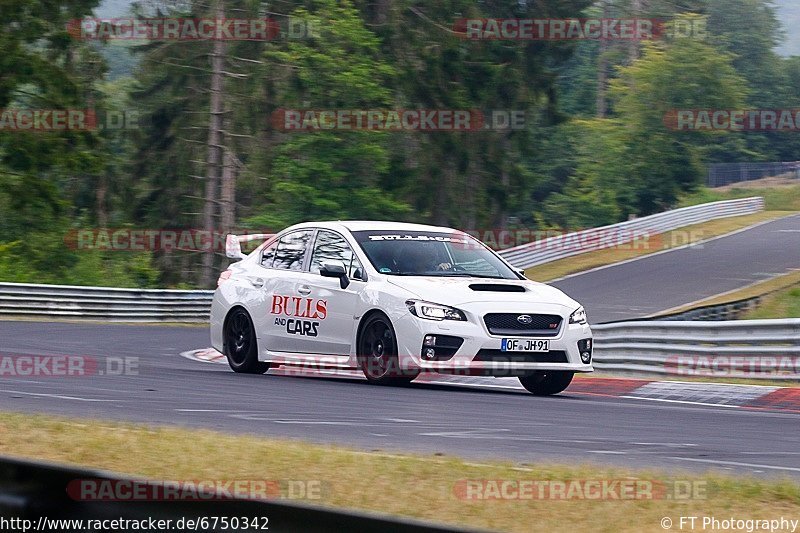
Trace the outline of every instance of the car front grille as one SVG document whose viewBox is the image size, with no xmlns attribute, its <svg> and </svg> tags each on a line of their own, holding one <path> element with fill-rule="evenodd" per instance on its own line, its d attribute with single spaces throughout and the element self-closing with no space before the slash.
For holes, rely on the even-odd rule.
<svg viewBox="0 0 800 533">
<path fill-rule="evenodd" d="M 484 323 L 491 334 L 502 336 L 521 336 L 554 337 L 558 335 L 560 331 L 562 322 L 562 316 L 546 314 L 508 313 L 491 313 L 484 316 Z M 520 317 L 530 317 L 529 321 L 524 318 L 520 321 Z"/>
</svg>

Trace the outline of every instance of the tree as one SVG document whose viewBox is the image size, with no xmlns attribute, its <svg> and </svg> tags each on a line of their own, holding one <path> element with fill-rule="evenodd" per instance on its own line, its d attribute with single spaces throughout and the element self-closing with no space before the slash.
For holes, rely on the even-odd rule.
<svg viewBox="0 0 800 533">
<path fill-rule="evenodd" d="M 456 18 L 572 18 L 591 3 L 586 0 L 546 1 L 534 4 L 510 1 L 483 3 L 455 0 L 425 4 L 408 0 L 387 0 L 377 4 L 363 2 L 362 11 L 381 39 L 385 57 L 399 72 L 395 85 L 395 106 L 407 108 L 438 109 L 519 110 L 526 112 L 524 129 L 470 132 L 442 132 L 393 136 L 392 175 L 404 176 L 406 193 L 420 219 L 468 228 L 506 226 L 509 216 L 527 213 L 532 191 L 534 175 L 526 165 L 539 148 L 537 131 L 560 122 L 556 85 L 556 69 L 569 58 L 574 48 L 573 42 L 466 40 L 455 28 Z"/>
<path fill-rule="evenodd" d="M 106 284 L 110 279 L 121 286 L 152 283 L 147 255 L 115 259 L 103 253 L 70 249 L 65 242 L 72 224 L 96 223 L 102 205 L 96 194 L 110 165 L 115 165 L 118 132 L 86 129 L 27 132 L 4 128 L 0 132 L 0 238 L 0 279 L 20 281 Z M 114 106 L 99 86 L 106 66 L 94 48 L 68 34 L 68 23 L 90 14 L 98 0 L 69 0 L 58 2 L 39 0 L 5 1 L 0 9 L 0 73 L 0 109 L 57 110 L 87 110 L 99 114 Z"/>
<path fill-rule="evenodd" d="M 627 144 L 629 140 L 627 130 L 619 119 L 595 119 L 573 121 L 561 127 L 564 137 L 569 140 L 567 147 L 574 155 L 576 162 L 574 170 L 566 181 L 563 191 L 553 193 L 546 198 L 539 220 L 542 226 L 569 229 L 576 229 L 601 226 L 617 222 L 635 212 L 635 183 L 630 178 L 630 155 Z"/>
<path fill-rule="evenodd" d="M 377 131 L 299 131 L 284 133 L 273 129 L 272 134 L 278 140 L 274 147 L 274 157 L 254 161 L 248 172 L 269 175 L 268 187 L 263 197 L 267 204 L 259 207 L 261 214 L 249 218 L 249 224 L 260 227 L 277 228 L 304 220 L 347 218 L 402 218 L 408 215 L 410 207 L 391 194 L 388 145 L 391 133 Z M 292 18 L 315 30 L 315 35 L 305 39 L 288 41 L 284 49 L 268 50 L 259 73 L 270 86 L 270 94 L 278 106 L 291 110 L 307 108 L 331 110 L 344 109 L 368 110 L 390 108 L 392 100 L 389 87 L 396 72 L 380 55 L 380 42 L 364 25 L 357 10 L 347 2 L 323 0 L 314 3 L 312 10 L 302 8 L 292 12 Z"/>
<path fill-rule="evenodd" d="M 258 96 L 254 94 L 253 72 L 266 45 L 263 41 L 177 40 L 173 41 L 151 41 L 133 48 L 141 57 L 136 72 L 137 81 L 132 93 L 142 124 L 135 137 L 136 148 L 129 170 L 135 183 L 133 199 L 130 203 L 130 218 L 135 224 L 153 228 L 199 228 L 215 233 L 215 243 L 204 253 L 193 252 L 159 253 L 157 258 L 167 284 L 190 280 L 203 286 L 212 285 L 215 270 L 222 262 L 218 233 L 231 230 L 236 219 L 235 182 L 243 162 L 256 150 L 253 137 L 264 122 L 255 118 L 251 112 L 258 109 Z M 139 16 L 167 16 L 179 18 L 225 18 L 225 13 L 236 13 L 237 18 L 264 18 L 259 6 L 245 0 L 228 0 L 211 6 L 201 1 L 190 3 L 168 3 L 162 7 L 166 12 L 146 13 L 140 11 Z"/>
<path fill-rule="evenodd" d="M 687 37 L 678 39 L 664 46 L 653 44 L 645 46 L 642 58 L 631 65 L 619 69 L 619 77 L 611 83 L 617 120 L 628 133 L 627 142 L 631 164 L 631 178 L 636 185 L 635 211 L 644 215 L 668 208 L 675 203 L 679 193 L 696 187 L 704 171 L 703 159 L 715 137 L 726 137 L 726 132 L 692 132 L 670 130 L 665 124 L 665 118 L 677 110 L 708 109 L 740 109 L 746 97 L 746 83 L 733 66 L 733 56 L 699 40 Z"/>
</svg>

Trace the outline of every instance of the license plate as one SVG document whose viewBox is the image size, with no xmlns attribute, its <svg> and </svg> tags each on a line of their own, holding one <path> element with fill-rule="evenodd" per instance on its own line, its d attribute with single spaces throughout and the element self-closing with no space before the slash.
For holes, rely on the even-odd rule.
<svg viewBox="0 0 800 533">
<path fill-rule="evenodd" d="M 549 352 L 549 340 L 517 339 L 502 339 L 501 351 L 506 352 Z"/>
</svg>

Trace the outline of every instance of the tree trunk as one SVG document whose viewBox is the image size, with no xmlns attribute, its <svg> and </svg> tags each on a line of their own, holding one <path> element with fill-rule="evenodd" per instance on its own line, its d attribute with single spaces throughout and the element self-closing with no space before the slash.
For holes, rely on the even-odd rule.
<svg viewBox="0 0 800 533">
<path fill-rule="evenodd" d="M 597 86 L 596 113 L 599 118 L 605 118 L 607 114 L 607 103 L 608 65 L 607 54 L 609 47 L 609 43 L 607 39 L 601 39 L 600 41 Z M 605 19 L 609 17 L 609 5 L 608 0 L 603 0 L 603 13 L 602 17 Z"/>
<path fill-rule="evenodd" d="M 100 228 L 107 228 L 108 224 L 107 194 L 108 192 L 107 168 L 103 168 L 97 177 L 95 195 L 96 217 L 97 223 Z M 87 88 L 87 109 L 96 109 L 96 104 L 94 95 L 91 88 Z"/>
<path fill-rule="evenodd" d="M 638 59 L 640 51 L 640 42 L 635 39 L 631 39 L 629 43 L 629 59 L 631 63 Z M 631 17 L 635 19 L 642 17 L 643 7 L 643 0 L 632 0 L 631 9 Z"/>
<path fill-rule="evenodd" d="M 222 173 L 221 194 L 220 211 L 221 209 L 221 231 L 224 235 L 230 232 L 234 229 L 235 221 L 235 187 L 238 168 L 236 158 L 232 151 L 226 148 L 224 154 L 224 161 Z"/>
<path fill-rule="evenodd" d="M 105 229 L 108 225 L 107 194 L 107 189 L 108 191 L 106 173 L 105 175 L 105 168 L 102 173 L 98 177 L 98 181 L 96 191 L 96 205 L 98 226 Z"/>
<path fill-rule="evenodd" d="M 220 38 L 214 40 L 211 61 L 212 71 L 211 75 L 209 125 L 207 148 L 207 162 L 205 192 L 205 200 L 202 217 L 203 230 L 211 233 L 209 249 L 204 252 L 202 261 L 201 284 L 207 287 L 212 286 L 215 251 L 214 246 L 215 216 L 223 154 L 222 126 L 223 122 L 223 73 L 226 49 L 226 42 Z M 225 18 L 223 0 L 217 0 L 215 11 L 215 19 L 220 20 Z"/>
</svg>

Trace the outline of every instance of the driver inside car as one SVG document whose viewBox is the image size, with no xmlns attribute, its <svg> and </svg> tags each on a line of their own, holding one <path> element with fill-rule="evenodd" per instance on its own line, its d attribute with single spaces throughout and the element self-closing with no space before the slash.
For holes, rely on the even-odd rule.
<svg viewBox="0 0 800 533">
<path fill-rule="evenodd" d="M 395 259 L 395 264 L 398 265 L 398 271 L 403 272 L 414 272 L 421 273 L 435 271 L 447 271 L 453 269 L 453 264 L 447 261 L 442 261 L 437 252 L 439 250 L 426 250 L 423 248 L 415 247 L 403 251 Z"/>
</svg>

